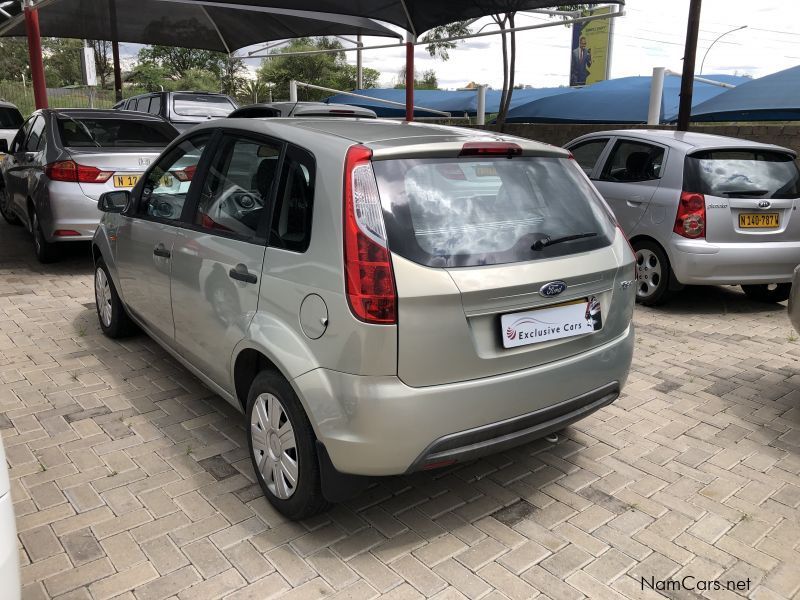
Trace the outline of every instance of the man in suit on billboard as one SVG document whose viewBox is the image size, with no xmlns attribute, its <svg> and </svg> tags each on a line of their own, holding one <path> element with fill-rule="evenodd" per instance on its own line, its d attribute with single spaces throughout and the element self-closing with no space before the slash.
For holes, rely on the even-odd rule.
<svg viewBox="0 0 800 600">
<path fill-rule="evenodd" d="M 580 36 L 578 47 L 573 50 L 572 57 L 570 86 L 584 86 L 589 75 L 589 69 L 592 63 L 591 49 L 587 48 L 587 41 L 585 36 Z"/>
</svg>

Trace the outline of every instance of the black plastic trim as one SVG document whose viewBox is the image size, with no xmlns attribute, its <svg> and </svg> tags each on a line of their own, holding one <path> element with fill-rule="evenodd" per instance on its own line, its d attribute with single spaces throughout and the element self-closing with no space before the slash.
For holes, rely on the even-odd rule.
<svg viewBox="0 0 800 600">
<path fill-rule="evenodd" d="M 320 472 L 321 487 L 323 495 L 328 502 L 335 503 L 343 502 L 357 496 L 367 489 L 375 479 L 371 477 L 341 473 L 336 469 L 331 460 L 324 444 L 316 439 L 316 446 Z"/>
</svg>

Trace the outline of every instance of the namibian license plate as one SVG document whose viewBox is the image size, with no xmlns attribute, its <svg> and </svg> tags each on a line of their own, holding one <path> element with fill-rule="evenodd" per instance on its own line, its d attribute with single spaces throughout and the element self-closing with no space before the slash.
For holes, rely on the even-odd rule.
<svg viewBox="0 0 800 600">
<path fill-rule="evenodd" d="M 113 181 L 115 187 L 131 187 L 135 186 L 139 179 L 141 175 L 139 174 L 128 174 L 126 175 L 114 175 Z"/>
<path fill-rule="evenodd" d="M 595 333 L 602 328 L 601 306 L 596 296 L 584 300 L 562 305 L 501 316 L 501 324 L 503 344 L 505 348 L 510 348 L 539 343 L 547 341 Z"/>
<path fill-rule="evenodd" d="M 739 227 L 743 229 L 750 228 L 779 228 L 779 213 L 739 213 Z"/>
</svg>

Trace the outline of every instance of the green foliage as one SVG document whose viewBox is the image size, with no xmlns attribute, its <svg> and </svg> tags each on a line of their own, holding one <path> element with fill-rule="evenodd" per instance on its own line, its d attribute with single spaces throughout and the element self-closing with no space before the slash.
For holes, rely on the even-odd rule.
<svg viewBox="0 0 800 600">
<path fill-rule="evenodd" d="M 345 52 L 291 56 L 280 56 L 287 53 L 329 49 L 333 50 L 343 48 L 340 42 L 332 38 L 298 38 L 282 48 L 273 49 L 270 54 L 275 58 L 264 58 L 258 72 L 258 81 L 274 85 L 273 92 L 275 99 L 285 99 L 289 97 L 289 81 L 293 79 L 335 89 L 354 89 L 356 85 L 356 68 L 346 62 Z M 364 87 L 375 87 L 381 73 L 373 69 L 364 69 Z M 320 100 L 331 95 L 327 92 L 305 89 L 301 91 L 301 100 Z"/>
<path fill-rule="evenodd" d="M 139 63 L 161 67 L 168 78 L 178 80 L 185 76 L 189 71 L 196 70 L 208 71 L 219 79 L 222 74 L 227 56 L 222 53 L 214 51 L 155 45 L 142 48 L 138 54 Z"/>
<path fill-rule="evenodd" d="M 99 87 L 105 88 L 113 84 L 113 71 L 112 44 L 110 41 L 100 40 L 90 40 L 89 44 L 93 51 L 96 71 L 99 82 Z"/>
<path fill-rule="evenodd" d="M 166 69 L 153 63 L 145 62 L 137 64 L 127 78 L 127 81 L 138 85 L 147 91 L 159 91 L 166 88 L 164 84 L 169 82 Z"/>
<path fill-rule="evenodd" d="M 165 89 L 174 90 L 185 90 L 206 91 L 215 92 L 220 91 L 220 79 L 211 72 L 200 69 L 189 69 L 180 79 L 174 80 L 170 80 L 166 82 Z"/>
<path fill-rule="evenodd" d="M 435 71 L 432 68 L 421 73 L 415 71 L 414 87 L 418 90 L 438 90 L 438 78 Z M 404 89 L 406 85 L 406 73 L 405 68 L 401 68 L 394 86 L 395 89 Z"/>
<path fill-rule="evenodd" d="M 426 49 L 433 58 L 437 57 L 445 61 L 449 60 L 449 50 L 455 49 L 459 43 L 463 43 L 466 40 L 456 41 L 441 41 L 447 38 L 468 35 L 471 33 L 471 20 L 466 20 L 462 21 L 458 21 L 445 25 L 436 27 L 428 31 L 420 41 L 427 43 Z"/>
<path fill-rule="evenodd" d="M 221 71 L 219 81 L 219 87 L 220 91 L 233 97 L 241 87 L 245 80 L 243 74 L 245 70 L 245 66 L 243 60 L 234 56 L 228 55 L 223 58 Z"/>
<path fill-rule="evenodd" d="M 236 98 L 244 105 L 271 101 L 270 86 L 263 81 L 255 80 L 244 80 L 237 91 Z"/>
<path fill-rule="evenodd" d="M 80 39 L 44 38 L 42 42 L 44 58 L 45 77 L 48 87 L 62 87 L 82 84 L 82 78 L 80 64 L 80 53 L 84 43 Z"/>
<path fill-rule="evenodd" d="M 30 72 L 27 42 L 25 38 L 0 38 L 0 80 L 4 80 L 21 81 L 24 73 L 26 80 L 30 81 Z"/>
</svg>

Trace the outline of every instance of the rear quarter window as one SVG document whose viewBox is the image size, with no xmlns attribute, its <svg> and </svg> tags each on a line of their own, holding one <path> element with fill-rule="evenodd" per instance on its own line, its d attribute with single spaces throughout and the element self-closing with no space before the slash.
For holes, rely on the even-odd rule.
<svg viewBox="0 0 800 600">
<path fill-rule="evenodd" d="M 0 107 L 0 129 L 17 129 L 22 125 L 23 121 L 22 115 L 16 108 L 10 107 Z"/>
<path fill-rule="evenodd" d="M 412 159 L 375 161 L 374 166 L 383 208 L 390 250 L 419 264 L 435 267 L 452 267 L 500 264 L 549 258 L 593 250 L 609 245 L 613 232 L 613 223 L 603 204 L 574 161 L 558 158 L 521 157 L 510 159 Z M 547 236 L 552 239 L 586 233 L 594 236 L 548 246 L 536 252 L 531 245 Z"/>
<path fill-rule="evenodd" d="M 755 149 L 723 149 L 697 152 L 686 157 L 684 172 L 684 190 L 718 197 L 771 198 L 800 198 L 800 172 L 793 156 L 785 153 Z"/>
</svg>

